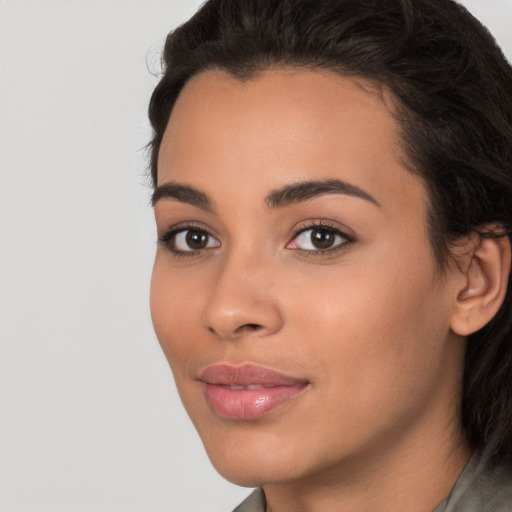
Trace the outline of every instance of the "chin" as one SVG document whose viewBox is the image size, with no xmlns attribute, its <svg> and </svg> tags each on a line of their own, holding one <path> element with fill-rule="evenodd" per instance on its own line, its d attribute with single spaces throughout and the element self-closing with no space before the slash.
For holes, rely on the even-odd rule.
<svg viewBox="0 0 512 512">
<path fill-rule="evenodd" d="M 314 466 L 314 461 L 308 460 L 307 450 L 296 449 L 304 443 L 289 436 L 280 435 L 272 429 L 260 428 L 262 425 L 248 423 L 244 425 L 231 426 L 218 432 L 211 428 L 199 432 L 210 460 L 219 474 L 232 483 L 244 487 L 258 487 L 301 479 L 309 473 L 310 466 Z"/>
<path fill-rule="evenodd" d="M 253 488 L 271 484 L 275 484 L 300 479 L 302 475 L 298 474 L 297 469 L 292 470 L 293 466 L 283 460 L 279 460 L 278 456 L 274 454 L 269 457 L 254 457 L 238 456 L 231 454 L 227 456 L 215 457 L 209 457 L 214 467 L 222 477 L 234 484 L 243 487 Z"/>
</svg>

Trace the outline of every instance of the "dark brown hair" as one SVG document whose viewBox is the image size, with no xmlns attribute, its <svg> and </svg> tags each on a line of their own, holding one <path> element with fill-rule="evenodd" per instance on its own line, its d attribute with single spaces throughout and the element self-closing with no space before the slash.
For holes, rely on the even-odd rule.
<svg viewBox="0 0 512 512">
<path fill-rule="evenodd" d="M 154 134 L 149 146 L 152 181 L 157 184 L 157 161 L 160 144 L 174 104 L 183 87 L 192 76 L 207 69 L 221 69 L 242 80 L 249 79 L 268 67 L 287 66 L 331 70 L 343 75 L 364 78 L 392 92 L 398 103 L 396 115 L 400 123 L 410 170 L 424 180 L 429 193 L 429 235 L 436 260 L 443 269 L 457 238 L 476 231 L 483 236 L 512 236 L 512 70 L 490 34 L 474 17 L 453 0 L 209 0 L 190 20 L 168 35 L 163 53 L 163 75 L 152 96 L 148 111 Z M 512 291 L 510 281 L 505 302 L 493 320 L 468 340 L 461 412 L 463 426 L 473 446 L 487 449 L 494 458 L 512 460 Z"/>
</svg>

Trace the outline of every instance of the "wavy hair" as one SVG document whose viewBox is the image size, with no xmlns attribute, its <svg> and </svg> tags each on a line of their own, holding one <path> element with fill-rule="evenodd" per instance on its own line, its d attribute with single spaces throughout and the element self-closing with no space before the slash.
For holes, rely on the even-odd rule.
<svg viewBox="0 0 512 512">
<path fill-rule="evenodd" d="M 436 262 L 444 270 L 453 243 L 461 236 L 476 232 L 485 237 L 512 236 L 512 69 L 488 31 L 465 9 L 453 0 L 208 0 L 191 19 L 168 35 L 162 55 L 163 74 L 151 98 L 148 112 L 154 135 L 148 145 L 152 180 L 157 183 L 157 160 L 161 142 L 174 104 L 187 81 L 199 72 L 210 69 L 221 69 L 244 81 L 271 67 L 289 66 L 331 70 L 344 76 L 364 78 L 391 92 L 397 103 L 396 116 L 399 122 L 409 170 L 422 178 L 429 193 L 429 236 Z M 510 280 L 506 298 L 499 312 L 489 324 L 468 338 L 461 410 L 462 425 L 473 447 L 485 448 L 495 460 L 512 460 L 512 289 Z"/>
</svg>

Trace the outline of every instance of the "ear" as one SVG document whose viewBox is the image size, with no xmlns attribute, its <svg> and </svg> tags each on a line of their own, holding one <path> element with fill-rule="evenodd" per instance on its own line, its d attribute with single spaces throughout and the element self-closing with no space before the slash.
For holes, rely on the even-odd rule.
<svg viewBox="0 0 512 512">
<path fill-rule="evenodd" d="M 511 244 L 508 236 L 502 236 L 498 238 L 487 238 L 479 235 L 469 238 L 462 261 L 459 260 L 462 272 L 460 283 L 451 317 L 450 326 L 453 332 L 462 336 L 470 335 L 485 326 L 496 314 L 500 308 L 505 298 L 511 265 Z"/>
</svg>

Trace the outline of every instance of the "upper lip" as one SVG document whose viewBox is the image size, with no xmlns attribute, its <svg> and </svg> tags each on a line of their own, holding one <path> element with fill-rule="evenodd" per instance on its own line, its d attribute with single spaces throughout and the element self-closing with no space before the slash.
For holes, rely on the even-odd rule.
<svg viewBox="0 0 512 512">
<path fill-rule="evenodd" d="M 307 384 L 308 380 L 290 376 L 270 368 L 250 363 L 239 364 L 219 363 L 206 367 L 199 375 L 199 379 L 209 384 L 233 386 L 248 386 L 252 385 L 269 386 L 293 386 Z"/>
</svg>

